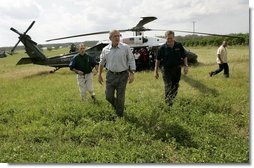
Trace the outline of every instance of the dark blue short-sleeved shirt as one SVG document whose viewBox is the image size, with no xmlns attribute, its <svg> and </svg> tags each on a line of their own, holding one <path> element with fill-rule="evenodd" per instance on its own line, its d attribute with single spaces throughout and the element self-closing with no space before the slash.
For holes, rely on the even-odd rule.
<svg viewBox="0 0 254 168">
<path fill-rule="evenodd" d="M 186 56 L 185 51 L 181 43 L 177 42 L 175 42 L 173 47 L 171 48 L 165 43 L 159 48 L 157 56 L 157 60 L 161 61 L 161 66 L 163 66 L 165 68 L 171 68 L 173 67 L 180 66 L 182 62 L 183 58 L 187 57 Z"/>
</svg>

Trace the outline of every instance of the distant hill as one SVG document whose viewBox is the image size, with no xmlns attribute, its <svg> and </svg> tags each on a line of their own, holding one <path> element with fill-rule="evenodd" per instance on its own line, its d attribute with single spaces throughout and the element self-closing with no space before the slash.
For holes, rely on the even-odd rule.
<svg viewBox="0 0 254 168">
<path fill-rule="evenodd" d="M 74 43 L 74 44 L 78 46 L 81 42 L 68 42 L 66 43 L 61 43 L 45 44 L 39 44 L 37 45 L 41 48 L 59 48 L 61 46 L 63 48 L 70 47 L 70 45 Z M 83 43 L 88 47 L 94 46 L 98 41 L 84 41 Z M 9 51 L 13 48 L 13 46 L 9 46 L 7 47 L 0 47 L 0 50 L 4 50 Z M 16 50 L 20 50 L 24 49 L 24 46 L 22 45 L 18 46 L 17 46 Z"/>
</svg>

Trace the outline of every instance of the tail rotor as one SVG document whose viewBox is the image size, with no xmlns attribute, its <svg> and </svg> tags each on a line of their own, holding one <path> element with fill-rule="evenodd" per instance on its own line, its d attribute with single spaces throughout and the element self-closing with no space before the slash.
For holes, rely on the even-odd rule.
<svg viewBox="0 0 254 168">
<path fill-rule="evenodd" d="M 20 35 L 19 40 L 18 41 L 12 49 L 11 48 L 10 54 L 12 55 L 17 46 L 21 40 L 21 38 L 25 36 L 27 32 L 31 29 L 35 22 L 34 20 L 23 34 L 19 32 L 15 29 L 12 27 L 9 29 L 11 30 L 19 35 Z"/>
</svg>

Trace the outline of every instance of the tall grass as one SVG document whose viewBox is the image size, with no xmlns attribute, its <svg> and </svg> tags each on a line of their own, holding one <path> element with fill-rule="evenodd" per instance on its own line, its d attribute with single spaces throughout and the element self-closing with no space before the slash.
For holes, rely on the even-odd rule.
<svg viewBox="0 0 254 168">
<path fill-rule="evenodd" d="M 0 59 L 0 91 L 1 95 L 0 106 L 0 161 L 12 163 L 249 163 L 249 129 L 250 117 L 249 60 L 249 49 L 245 47 L 229 47 L 229 56 L 230 78 L 224 78 L 222 73 L 210 78 L 207 73 L 217 68 L 216 59 L 216 47 L 191 48 L 198 56 L 199 65 L 189 67 L 189 74 L 182 77 L 178 94 L 173 106 L 169 108 L 164 102 L 164 86 L 161 76 L 157 81 L 153 76 L 153 72 L 140 72 L 135 74 L 135 83 L 127 85 L 125 117 L 115 121 L 111 120 L 114 111 L 105 100 L 105 85 L 100 85 L 97 81 L 97 76 L 94 77 L 94 85 L 99 104 L 94 106 L 90 98 L 88 103 L 83 103 L 80 98 L 75 74 L 67 69 L 62 69 L 53 74 L 47 73 L 53 68 L 34 65 L 15 66 L 16 62 L 25 55 L 22 51 L 15 55 Z"/>
</svg>

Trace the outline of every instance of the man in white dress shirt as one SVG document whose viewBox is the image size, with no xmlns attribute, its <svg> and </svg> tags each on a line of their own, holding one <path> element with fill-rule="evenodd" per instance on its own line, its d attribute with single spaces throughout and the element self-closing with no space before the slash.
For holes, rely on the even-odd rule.
<svg viewBox="0 0 254 168">
<path fill-rule="evenodd" d="M 102 85 L 103 81 L 102 75 L 103 67 L 105 66 L 107 70 L 106 79 L 106 90 L 105 92 L 106 96 L 106 100 L 115 108 L 117 116 L 122 117 L 124 110 L 125 94 L 127 82 L 132 83 L 134 80 L 134 73 L 136 69 L 135 59 L 128 45 L 120 42 L 120 32 L 117 30 L 112 30 L 109 34 L 109 38 L 112 42 L 110 44 L 104 47 L 100 56 L 99 69 L 98 76 L 98 80 Z M 115 95 L 116 92 L 116 97 Z"/>
</svg>

